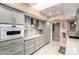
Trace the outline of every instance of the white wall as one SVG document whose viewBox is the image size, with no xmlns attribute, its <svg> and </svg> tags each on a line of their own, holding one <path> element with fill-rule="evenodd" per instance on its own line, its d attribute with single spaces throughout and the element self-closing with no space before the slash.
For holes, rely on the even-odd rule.
<svg viewBox="0 0 79 59">
<path fill-rule="evenodd" d="M 64 21 L 60 22 L 60 46 L 64 46 L 65 47 L 66 46 L 66 42 L 68 38 L 67 25 L 67 20 L 62 20 Z M 64 39 L 63 34 L 64 33 L 66 33 L 66 37 Z"/>
</svg>

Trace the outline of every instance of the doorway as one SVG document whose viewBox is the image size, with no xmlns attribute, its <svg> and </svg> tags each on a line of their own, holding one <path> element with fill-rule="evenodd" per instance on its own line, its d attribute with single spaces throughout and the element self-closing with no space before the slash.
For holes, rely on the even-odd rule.
<svg viewBox="0 0 79 59">
<path fill-rule="evenodd" d="M 52 40 L 56 41 L 60 41 L 60 22 L 56 22 L 58 23 L 53 23 L 52 26 Z"/>
</svg>

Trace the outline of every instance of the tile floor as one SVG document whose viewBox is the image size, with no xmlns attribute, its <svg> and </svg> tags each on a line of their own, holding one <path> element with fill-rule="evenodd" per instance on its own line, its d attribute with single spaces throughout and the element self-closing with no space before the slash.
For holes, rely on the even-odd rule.
<svg viewBox="0 0 79 59">
<path fill-rule="evenodd" d="M 58 52 L 59 48 L 59 42 L 57 41 L 52 41 L 54 42 L 50 43 L 43 47 L 32 55 L 63 55 Z"/>
</svg>

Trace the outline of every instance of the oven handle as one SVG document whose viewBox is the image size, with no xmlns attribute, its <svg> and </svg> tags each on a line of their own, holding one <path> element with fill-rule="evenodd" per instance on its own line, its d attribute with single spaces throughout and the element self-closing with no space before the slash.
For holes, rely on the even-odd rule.
<svg viewBox="0 0 79 59">
<path fill-rule="evenodd" d="M 12 27 L 17 27 L 13 25 Z"/>
</svg>

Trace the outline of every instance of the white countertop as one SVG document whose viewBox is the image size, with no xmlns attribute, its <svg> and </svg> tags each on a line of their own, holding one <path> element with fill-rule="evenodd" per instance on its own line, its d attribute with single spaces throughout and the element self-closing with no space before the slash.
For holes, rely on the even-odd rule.
<svg viewBox="0 0 79 59">
<path fill-rule="evenodd" d="M 28 40 L 31 39 L 42 36 L 44 35 L 30 35 L 32 36 L 24 37 L 24 40 Z"/>
<path fill-rule="evenodd" d="M 79 39 L 70 38 L 67 40 L 66 49 L 66 55 L 79 55 Z"/>
</svg>

